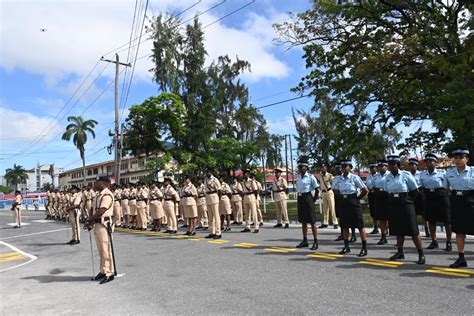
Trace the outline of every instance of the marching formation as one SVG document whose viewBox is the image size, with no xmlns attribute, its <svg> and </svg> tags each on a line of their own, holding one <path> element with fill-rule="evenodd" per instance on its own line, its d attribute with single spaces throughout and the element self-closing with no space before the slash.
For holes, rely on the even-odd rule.
<svg viewBox="0 0 474 316">
<path fill-rule="evenodd" d="M 388 244 L 387 235 L 396 236 L 397 251 L 389 260 L 404 260 L 404 242 L 406 236 L 410 236 L 419 254 L 417 264 L 424 264 L 426 260 L 416 217 L 421 215 L 427 237 L 431 237 L 430 250 L 439 248 L 436 231 L 437 225 L 441 223 L 446 229 L 446 251 L 452 251 L 451 237 L 452 231 L 456 233 L 456 241 L 459 258 L 450 266 L 456 268 L 468 266 L 464 256 L 464 243 L 466 234 L 474 234 L 474 168 L 467 165 L 470 154 L 466 149 L 453 150 L 454 166 L 446 171 L 436 168 L 438 157 L 432 154 L 425 155 L 426 168 L 423 172 L 417 171 L 418 159 L 409 159 L 409 170 L 401 170 L 400 156 L 392 155 L 370 166 L 370 173 L 365 183 L 353 171 L 352 160 L 342 160 L 335 166 L 336 176 L 331 175 L 324 164 L 318 178 L 309 172 L 308 158 L 302 157 L 298 160 L 299 173 L 296 184 L 298 212 L 298 220 L 302 225 L 303 240 L 295 247 L 299 248 L 310 247 L 307 236 L 309 223 L 314 240 L 311 249 L 318 249 L 318 229 L 316 222 L 315 202 L 321 194 L 323 202 L 323 221 L 319 228 L 328 228 L 330 215 L 334 228 L 341 228 L 341 235 L 335 240 L 344 242 L 340 255 L 351 253 L 350 244 L 358 241 L 354 231 L 359 230 L 361 242 L 360 258 L 368 255 L 367 236 L 362 212 L 361 199 L 368 194 L 369 208 L 374 227 L 370 234 L 381 234 L 381 238 L 374 246 Z M 204 178 L 185 177 L 179 189 L 169 177 L 162 182 L 155 181 L 148 185 L 142 182 L 111 186 L 108 177 L 100 177 L 95 186 L 82 189 L 73 186 L 68 192 L 48 192 L 46 201 L 47 219 L 64 220 L 68 219 L 72 226 L 73 238 L 67 244 L 74 245 L 80 243 L 80 222 L 84 222 L 87 229 L 94 229 L 101 260 L 101 270 L 96 279 L 106 282 L 113 280 L 114 266 L 110 249 L 113 227 L 137 230 L 163 231 L 172 235 L 178 233 L 178 223 L 183 221 L 187 236 L 194 236 L 197 230 L 208 231 L 206 238 L 221 239 L 223 233 L 231 230 L 231 225 L 245 225 L 241 233 L 252 232 L 257 234 L 263 222 L 260 206 L 260 198 L 263 188 L 250 170 L 243 170 L 244 176 L 242 181 L 235 177 L 231 179 L 215 177 L 212 169 L 208 169 Z M 289 228 L 287 205 L 289 189 L 280 169 L 276 169 L 272 188 L 277 217 L 276 227 Z"/>
</svg>

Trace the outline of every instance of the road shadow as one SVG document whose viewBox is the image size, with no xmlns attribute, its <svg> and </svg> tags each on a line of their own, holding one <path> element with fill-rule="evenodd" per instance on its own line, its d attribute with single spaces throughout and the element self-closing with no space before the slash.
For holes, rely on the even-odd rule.
<svg viewBox="0 0 474 316">
<path fill-rule="evenodd" d="M 69 245 L 63 242 L 64 243 L 31 243 L 26 245 L 31 246 L 61 246 L 59 245 L 65 246 L 69 246 Z"/>
<path fill-rule="evenodd" d="M 465 287 L 468 289 L 473 290 L 474 290 L 474 285 L 469 285 Z"/>
<path fill-rule="evenodd" d="M 56 275 L 40 275 L 38 276 L 34 276 L 24 277 L 21 279 L 26 280 L 35 280 L 39 282 L 40 283 L 46 283 L 67 282 L 90 282 L 91 278 L 91 276 L 78 276 Z"/>
</svg>

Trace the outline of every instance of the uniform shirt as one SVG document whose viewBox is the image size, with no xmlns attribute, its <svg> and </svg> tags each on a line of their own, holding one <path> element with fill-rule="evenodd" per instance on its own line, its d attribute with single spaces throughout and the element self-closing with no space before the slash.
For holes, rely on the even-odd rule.
<svg viewBox="0 0 474 316">
<path fill-rule="evenodd" d="M 432 173 L 431 172 L 430 174 L 428 170 L 425 170 L 421 173 L 420 178 L 420 187 L 422 187 L 426 189 L 430 189 L 447 188 L 448 184 L 447 183 L 446 176 L 446 171 L 438 169 L 434 169 Z"/>
<path fill-rule="evenodd" d="M 456 167 L 451 168 L 446 172 L 447 188 L 458 191 L 470 190 L 474 190 L 474 167 L 470 166 L 466 166 L 462 172 L 459 172 Z"/>
<path fill-rule="evenodd" d="M 122 190 L 121 196 L 122 200 L 128 200 L 129 198 L 130 191 L 129 188 L 126 188 Z"/>
<path fill-rule="evenodd" d="M 242 200 L 241 194 L 243 191 L 242 185 L 238 182 L 234 182 L 231 186 L 232 196 L 231 201 L 234 202 L 238 202 Z"/>
<path fill-rule="evenodd" d="M 321 190 L 326 190 L 326 191 L 332 188 L 332 184 L 334 179 L 334 176 L 330 173 L 326 172 L 323 176 L 322 172 L 319 177 L 320 179 Z"/>
<path fill-rule="evenodd" d="M 288 184 L 284 178 L 280 176 L 278 179 L 276 177 L 273 181 L 272 186 L 274 194 L 274 200 L 277 201 L 287 200 L 286 189 L 288 188 Z"/>
<path fill-rule="evenodd" d="M 340 178 L 335 189 L 339 191 L 341 194 L 346 195 L 357 194 L 359 189 L 367 188 L 359 176 L 351 173 L 349 173 L 346 175 L 344 174 L 340 176 Z"/>
<path fill-rule="evenodd" d="M 15 196 L 14 200 L 15 206 L 16 208 L 20 208 L 23 201 L 21 194 L 19 194 Z"/>
<path fill-rule="evenodd" d="M 82 198 L 82 194 L 80 193 L 74 193 L 72 196 L 72 200 L 71 204 L 76 208 L 79 208 L 81 204 Z"/>
<path fill-rule="evenodd" d="M 415 179 L 411 173 L 407 171 L 399 170 L 395 176 L 390 172 L 386 175 L 384 185 L 384 190 L 390 193 L 395 193 L 408 192 L 414 190 L 418 188 L 418 186 Z"/>
<path fill-rule="evenodd" d="M 136 200 L 137 196 L 137 189 L 135 188 L 133 188 L 130 190 L 129 199 L 133 199 Z"/>
<path fill-rule="evenodd" d="M 307 193 L 319 188 L 319 185 L 315 177 L 311 174 L 307 172 L 302 176 L 301 175 L 301 174 L 298 175 L 297 180 L 297 189 L 298 193 Z"/>
<path fill-rule="evenodd" d="M 385 181 L 385 179 L 389 173 L 387 170 L 383 175 L 380 173 L 376 173 L 373 178 L 373 188 L 382 189 L 384 189 Z"/>
<path fill-rule="evenodd" d="M 370 190 L 374 188 L 374 176 L 378 173 L 370 173 L 367 178 L 366 183 L 367 188 Z"/>
<path fill-rule="evenodd" d="M 251 178 L 247 179 L 242 182 L 243 193 L 253 193 L 259 190 L 258 189 L 257 181 Z"/>
<path fill-rule="evenodd" d="M 222 194 L 221 196 L 221 200 L 229 200 L 229 198 L 227 194 L 231 194 L 232 192 L 231 188 L 230 187 L 227 183 L 223 182 L 221 185 L 221 190 Z"/>
<path fill-rule="evenodd" d="M 410 172 L 415 179 L 415 180 L 417 184 L 419 188 L 420 186 L 420 182 L 421 184 L 420 180 L 421 172 L 417 170 L 415 173 L 416 174 L 414 174 Z"/>
<path fill-rule="evenodd" d="M 164 198 L 167 200 L 174 199 L 174 201 L 180 201 L 179 196 L 177 192 L 171 185 L 166 185 L 168 186 L 164 187 L 163 192 Z"/>
<path fill-rule="evenodd" d="M 163 194 L 161 190 L 157 187 L 154 187 L 156 188 L 150 190 L 150 192 L 149 196 L 152 201 L 158 200 L 163 198 Z"/>
<path fill-rule="evenodd" d="M 114 199 L 112 193 L 108 188 L 104 188 L 97 196 L 96 194 L 96 206 L 95 211 L 96 211 L 101 208 L 105 208 L 106 210 L 102 215 L 102 217 L 109 217 L 113 215 L 113 205 Z"/>
<path fill-rule="evenodd" d="M 183 195 L 182 201 L 182 205 L 185 206 L 192 206 L 196 205 L 197 190 L 195 186 L 191 183 L 188 183 L 190 184 L 184 186 L 181 191 L 182 191 L 182 197 Z"/>
</svg>

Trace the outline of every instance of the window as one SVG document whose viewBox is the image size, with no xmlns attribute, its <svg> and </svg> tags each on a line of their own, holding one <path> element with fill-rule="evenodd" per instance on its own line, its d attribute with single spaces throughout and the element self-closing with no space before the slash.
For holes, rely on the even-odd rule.
<svg viewBox="0 0 474 316">
<path fill-rule="evenodd" d="M 107 166 L 107 174 L 108 174 L 112 173 L 112 166 Z"/>
<path fill-rule="evenodd" d="M 128 162 L 125 162 L 121 164 L 121 170 L 125 170 L 129 168 Z"/>
<path fill-rule="evenodd" d="M 92 175 L 92 171 L 90 168 L 87 172 L 88 177 L 89 176 Z"/>
<path fill-rule="evenodd" d="M 144 167 L 145 165 L 145 159 L 139 159 L 138 162 L 138 167 Z"/>
<path fill-rule="evenodd" d="M 93 170 L 93 174 L 98 174 L 98 168 L 94 168 Z"/>
</svg>

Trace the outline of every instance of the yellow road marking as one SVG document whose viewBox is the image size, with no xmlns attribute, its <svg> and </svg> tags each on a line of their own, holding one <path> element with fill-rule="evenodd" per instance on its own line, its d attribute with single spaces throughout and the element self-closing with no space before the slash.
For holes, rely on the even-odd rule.
<svg viewBox="0 0 474 316">
<path fill-rule="evenodd" d="M 334 257 L 343 257 L 343 255 L 339 254 L 328 253 L 322 252 L 317 252 L 313 254 L 318 255 L 329 256 Z"/>
<path fill-rule="evenodd" d="M 0 254 L 0 258 L 7 257 L 14 255 L 16 255 L 19 253 L 15 252 L 9 252 L 7 253 L 2 253 Z"/>
<path fill-rule="evenodd" d="M 275 252 L 286 253 L 291 252 L 297 250 L 293 248 L 274 247 L 270 247 L 272 248 L 264 248 L 264 250 L 269 251 Z"/>
<path fill-rule="evenodd" d="M 369 265 L 377 266 L 382 267 L 387 267 L 396 268 L 399 266 L 397 265 L 391 264 L 387 262 L 387 263 L 374 262 L 368 261 L 359 261 L 359 263 Z"/>
<path fill-rule="evenodd" d="M 313 258 L 325 259 L 330 260 L 337 260 L 337 257 L 329 256 L 314 254 L 309 254 L 306 256 Z"/>
<path fill-rule="evenodd" d="M 468 277 L 472 276 L 470 274 L 460 273 L 451 272 L 442 270 L 429 269 L 425 271 L 425 272 L 437 274 L 452 276 L 463 277 Z"/>
<path fill-rule="evenodd" d="M 449 272 L 460 273 L 474 275 L 474 270 L 459 269 L 453 268 L 437 267 L 433 267 L 430 269 L 436 270 L 440 270 Z"/>
<path fill-rule="evenodd" d="M 188 240 L 197 241 L 201 240 L 204 238 L 195 237 L 191 237 L 189 238 L 188 239 Z"/>
<path fill-rule="evenodd" d="M 258 246 L 260 244 L 248 243 L 239 243 L 242 245 L 254 246 Z"/>
<path fill-rule="evenodd" d="M 229 242 L 229 240 L 212 240 L 207 242 L 210 242 L 208 243 L 221 244 Z"/>
<path fill-rule="evenodd" d="M 0 262 L 5 262 L 19 260 L 26 258 L 26 257 L 20 254 L 15 256 L 5 257 L 0 259 Z"/>
<path fill-rule="evenodd" d="M 253 244 L 243 243 L 240 243 L 232 245 L 235 247 L 246 248 L 252 248 L 258 246 L 258 244 Z"/>
<path fill-rule="evenodd" d="M 366 259 L 366 261 L 373 262 L 388 264 L 395 265 L 402 265 L 405 263 L 394 261 L 390 261 L 384 260 L 374 259 L 368 258 L 370 259 Z"/>
</svg>

